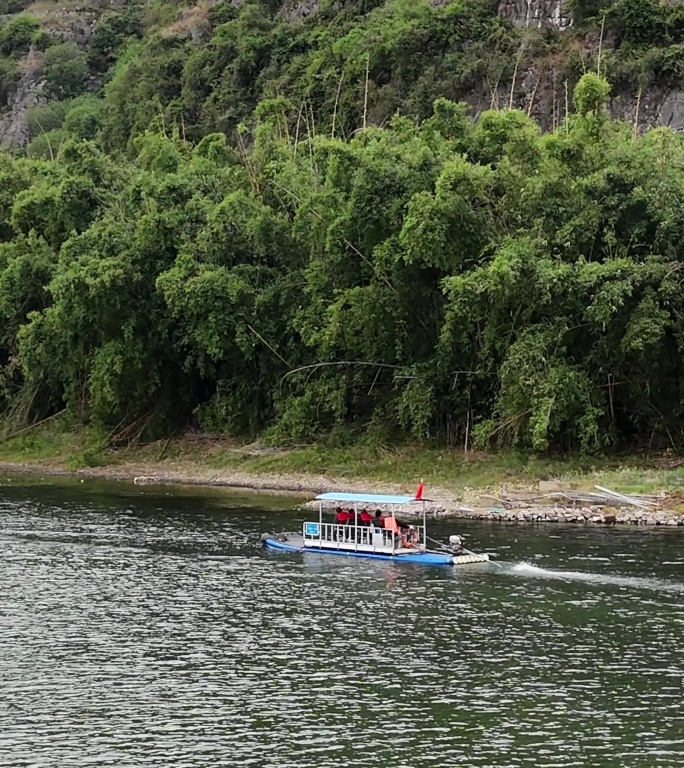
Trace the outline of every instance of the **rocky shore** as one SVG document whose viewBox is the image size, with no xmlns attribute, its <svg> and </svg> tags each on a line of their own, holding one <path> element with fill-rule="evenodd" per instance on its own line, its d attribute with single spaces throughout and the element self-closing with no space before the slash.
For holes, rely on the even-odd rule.
<svg viewBox="0 0 684 768">
<path fill-rule="evenodd" d="M 580 506 L 551 506 L 513 502 L 511 508 L 499 507 L 467 507 L 454 500 L 441 499 L 426 504 L 426 515 L 432 519 L 474 519 L 508 523 L 563 523 L 609 525 L 623 524 L 630 525 L 684 527 L 684 514 L 670 509 L 636 509 L 632 507 L 608 507 L 604 505 Z M 421 518 L 422 513 L 421 505 L 407 505 L 395 508 L 396 515 L 410 520 Z M 308 509 L 317 508 L 317 502 L 310 502 L 304 505 Z M 326 505 L 326 511 L 331 513 L 335 504 Z"/>
<path fill-rule="evenodd" d="M 577 508 L 561 506 L 538 506 L 521 509 L 481 509 L 463 510 L 454 512 L 436 509 L 431 512 L 436 517 L 459 517 L 490 520 L 508 523 L 525 522 L 540 522 L 594 524 L 612 525 L 617 524 L 656 526 L 684 526 L 684 515 L 670 510 L 636 510 L 632 508 L 624 508 L 610 509 L 598 506 Z"/>
<path fill-rule="evenodd" d="M 221 487 L 275 493 L 291 493 L 310 498 L 323 491 L 369 492 L 395 494 L 412 493 L 414 489 L 386 483 L 374 483 L 362 480 L 354 481 L 320 475 L 288 474 L 254 474 L 231 470 L 218 470 L 182 462 L 153 462 L 122 464 L 73 470 L 59 464 L 38 462 L 30 463 L 0 462 L 0 484 L 10 481 L 12 476 L 25 475 L 48 478 L 61 477 L 131 483 L 140 486 L 163 485 Z M 461 518 L 485 520 L 504 523 L 564 523 L 606 525 L 630 525 L 684 527 L 684 512 L 673 508 L 676 500 L 663 495 L 656 501 L 643 501 L 644 507 L 615 504 L 550 503 L 546 496 L 526 498 L 525 492 L 499 494 L 503 499 L 496 496 L 477 496 L 471 488 L 460 497 L 442 489 L 430 488 L 431 501 L 426 501 L 426 512 L 431 519 Z M 399 516 L 411 519 L 422 516 L 422 506 L 407 505 L 397 510 Z M 467 503 L 472 499 L 491 500 L 493 504 Z M 317 508 L 317 501 L 302 504 L 307 509 Z M 587 492 L 578 492 L 579 497 L 593 495 Z M 569 496 L 571 492 L 566 489 L 559 496 Z"/>
</svg>

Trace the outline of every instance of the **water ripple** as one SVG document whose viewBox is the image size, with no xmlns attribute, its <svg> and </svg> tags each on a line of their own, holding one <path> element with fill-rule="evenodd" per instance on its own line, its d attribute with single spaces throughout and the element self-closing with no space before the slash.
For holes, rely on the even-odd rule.
<svg viewBox="0 0 684 768">
<path fill-rule="evenodd" d="M 514 557 L 543 552 L 551 567 L 452 571 L 333 558 L 268 555 L 253 546 L 266 525 L 293 526 L 292 516 L 241 510 L 206 510 L 202 501 L 104 498 L 92 503 L 32 495 L 0 503 L 0 584 L 0 766 L 41 768 L 157 766 L 351 767 L 404 768 L 649 765 L 675 768 L 684 758 L 682 583 L 676 581 L 681 537 L 636 542 L 623 534 L 611 541 L 565 530 L 560 544 L 532 529 L 511 529 L 470 526 L 470 534 Z M 562 569 L 572 557 L 584 557 L 585 570 Z M 650 562 L 631 556 L 635 550 L 653 553 Z"/>
</svg>

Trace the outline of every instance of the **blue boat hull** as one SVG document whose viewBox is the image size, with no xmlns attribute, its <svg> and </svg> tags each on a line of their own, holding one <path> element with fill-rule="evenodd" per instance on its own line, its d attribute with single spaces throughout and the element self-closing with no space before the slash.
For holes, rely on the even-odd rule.
<svg viewBox="0 0 684 768">
<path fill-rule="evenodd" d="M 434 566 L 452 565 L 455 561 L 452 555 L 435 552 L 419 552 L 395 555 L 321 548 L 315 547 L 299 547 L 284 541 L 265 535 L 263 539 L 265 547 L 276 550 L 301 553 L 306 551 L 311 553 L 373 559 L 394 562 L 420 564 Z"/>
</svg>

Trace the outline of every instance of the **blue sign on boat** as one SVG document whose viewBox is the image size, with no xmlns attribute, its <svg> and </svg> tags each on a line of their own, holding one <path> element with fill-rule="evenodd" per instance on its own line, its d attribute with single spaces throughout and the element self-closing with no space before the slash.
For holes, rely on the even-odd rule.
<svg viewBox="0 0 684 768">
<path fill-rule="evenodd" d="M 305 536 L 319 536 L 319 525 L 316 523 L 306 523 L 305 530 Z"/>
</svg>

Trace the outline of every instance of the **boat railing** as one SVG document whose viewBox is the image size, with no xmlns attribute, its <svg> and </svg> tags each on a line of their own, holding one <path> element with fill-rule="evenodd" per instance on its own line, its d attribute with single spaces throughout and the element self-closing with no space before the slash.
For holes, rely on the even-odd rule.
<svg viewBox="0 0 684 768">
<path fill-rule="evenodd" d="M 356 526 L 352 524 L 348 524 L 313 522 L 304 522 L 303 527 L 303 537 L 305 546 L 318 546 L 349 549 L 368 548 L 375 550 L 395 550 L 405 548 L 425 548 L 425 531 L 422 525 L 412 526 L 408 532 L 396 534 L 390 530 L 372 525 L 366 526 Z"/>
</svg>

